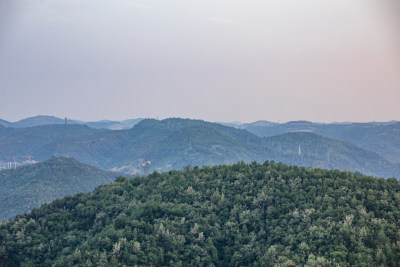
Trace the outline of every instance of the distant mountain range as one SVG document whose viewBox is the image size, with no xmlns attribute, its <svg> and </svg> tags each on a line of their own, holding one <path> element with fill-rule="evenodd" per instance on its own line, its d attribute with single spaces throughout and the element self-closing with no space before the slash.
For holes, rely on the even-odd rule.
<svg viewBox="0 0 400 267">
<path fill-rule="evenodd" d="M 116 173 L 106 172 L 82 163 L 72 158 L 52 158 L 48 160 L 37 164 L 20 167 L 15 169 L 0 171 L 0 221 L 12 218 L 18 214 L 27 212 L 35 208 L 39 207 L 43 204 L 68 195 L 72 195 L 81 192 L 89 192 L 99 185 L 115 181 Z"/>
<path fill-rule="evenodd" d="M 336 139 L 347 141 L 363 148 L 377 152 L 390 157 L 395 160 L 400 161 L 400 122 L 396 121 L 386 122 L 354 123 L 341 123 L 326 124 L 314 123 L 306 121 L 298 121 L 281 124 L 272 123 L 263 121 L 253 123 L 240 125 L 240 129 L 245 129 L 261 137 L 267 137 L 292 132 L 310 132 Z"/>
<path fill-rule="evenodd" d="M 28 118 L 15 122 L 11 122 L 4 120 L 0 119 L 0 125 L 7 127 L 22 128 L 38 126 L 56 124 L 65 124 L 66 120 L 52 116 L 42 115 Z M 92 128 L 99 129 L 119 130 L 132 128 L 136 124 L 143 119 L 138 118 L 136 119 L 130 119 L 121 121 L 101 120 L 102 121 L 87 122 L 76 120 L 67 119 L 67 124 L 79 124 L 86 125 Z"/>
<path fill-rule="evenodd" d="M 151 161 L 151 170 L 161 171 L 181 168 L 187 165 L 198 166 L 236 163 L 241 160 L 248 162 L 255 160 L 261 162 L 272 160 L 296 165 L 358 171 L 368 175 L 400 177 L 399 134 L 400 123 L 380 124 L 353 124 L 323 125 L 306 122 L 295 122 L 279 125 L 258 122 L 256 126 L 240 129 L 200 120 L 178 119 L 168 119 L 160 121 L 152 119 L 143 119 L 131 129 L 123 130 L 94 129 L 84 125 L 71 124 L 63 125 L 46 125 L 24 128 L 16 128 L 0 126 L 0 161 L 10 161 L 13 155 L 32 155 L 35 160 L 45 160 L 53 156 L 71 156 L 81 161 L 105 170 L 112 170 L 132 174 L 144 172 L 142 162 Z M 255 128 L 265 131 L 264 137 L 253 134 Z M 266 135 L 268 129 L 276 134 Z"/>
<path fill-rule="evenodd" d="M 85 125 L 73 125 L 75 124 L 68 125 L 54 124 L 52 125 L 46 125 L 23 128 L 7 128 L 0 125 L 0 160 L 5 161 L 12 161 L 14 156 L 20 156 L 31 155 L 36 160 L 42 161 L 50 158 L 51 156 L 59 154 L 56 148 L 55 150 L 53 143 L 57 143 L 60 148 L 71 139 L 76 137 L 89 136 L 95 135 L 97 133 L 105 132 L 109 130 L 100 130 L 91 128 Z"/>
</svg>

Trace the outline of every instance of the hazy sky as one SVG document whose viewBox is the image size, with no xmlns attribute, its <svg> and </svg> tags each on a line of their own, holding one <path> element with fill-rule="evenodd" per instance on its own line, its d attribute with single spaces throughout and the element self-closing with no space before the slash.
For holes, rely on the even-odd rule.
<svg viewBox="0 0 400 267">
<path fill-rule="evenodd" d="M 141 117 L 187 117 L 216 121 L 252 121 L 259 120 L 284 121 L 304 119 L 314 121 L 376 121 L 400 120 L 400 9 L 399 0 L 137 0 L 0 0 L 0 118 L 13 121 L 29 116 L 45 114 L 84 120 L 123 119 Z"/>
</svg>

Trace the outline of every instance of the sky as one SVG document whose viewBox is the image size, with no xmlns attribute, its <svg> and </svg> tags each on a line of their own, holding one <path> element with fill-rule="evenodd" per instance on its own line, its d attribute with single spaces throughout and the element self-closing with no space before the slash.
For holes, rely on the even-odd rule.
<svg viewBox="0 0 400 267">
<path fill-rule="evenodd" d="M 117 0 L 0 0 L 0 119 L 14 121 L 36 115 L 51 115 L 82 120 L 183 117 L 216 121 L 236 121 L 249 122 L 259 120 L 282 122 L 296 120 L 306 120 L 318 122 L 347 121 L 379 121 L 400 120 L 400 1 L 395 0 Z"/>
</svg>

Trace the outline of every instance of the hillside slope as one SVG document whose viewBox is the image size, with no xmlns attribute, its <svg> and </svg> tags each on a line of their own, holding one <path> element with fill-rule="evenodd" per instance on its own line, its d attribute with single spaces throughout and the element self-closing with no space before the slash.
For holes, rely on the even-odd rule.
<svg viewBox="0 0 400 267">
<path fill-rule="evenodd" d="M 304 121 L 295 121 L 282 124 L 266 123 L 258 123 L 246 124 L 241 127 L 261 137 L 269 137 L 286 133 L 297 132 L 310 132 L 322 135 L 331 138 L 346 141 L 365 149 L 373 151 L 389 157 L 395 161 L 400 162 L 400 122 L 378 123 L 358 123 L 336 124 L 327 124 L 315 123 Z"/>
<path fill-rule="evenodd" d="M 0 119 L 0 124 L 7 127 L 20 128 L 25 128 L 38 126 L 58 124 L 65 124 L 65 120 L 54 116 L 42 115 L 26 118 L 15 122 L 11 122 L 4 120 Z M 140 117 L 136 119 L 131 119 L 120 121 L 112 121 L 108 120 L 92 121 L 88 122 L 84 121 L 73 120 L 69 119 L 67 120 L 68 124 L 77 124 L 86 125 L 92 128 L 99 129 L 119 130 L 124 129 L 129 129 L 142 120 Z"/>
<path fill-rule="evenodd" d="M 270 148 L 285 154 L 290 157 L 282 160 L 284 162 L 290 162 L 291 164 L 304 166 L 319 167 L 330 169 L 336 169 L 358 171 L 368 175 L 376 175 L 388 177 L 395 176 L 400 178 L 400 164 L 393 163 L 380 154 L 362 148 L 347 142 L 321 136 L 313 133 L 301 132 L 295 132 L 269 137 L 264 139 L 264 144 Z"/>
<path fill-rule="evenodd" d="M 36 164 L 25 166 L 10 170 L 4 170 L 0 172 L 0 221 L 16 216 L 17 214 L 27 212 L 36 207 L 40 207 L 44 203 L 63 197 L 67 195 L 72 195 L 81 192 L 88 192 L 94 189 L 96 186 L 114 181 L 116 174 L 99 170 L 93 167 L 83 164 L 72 158 L 52 158 L 52 159 Z"/>
<path fill-rule="evenodd" d="M 252 145 L 241 141 L 220 133 L 219 131 L 206 126 L 190 126 L 179 130 L 170 135 L 144 154 L 143 158 L 150 159 L 163 169 L 180 169 L 184 166 L 191 165 L 205 166 L 209 165 L 230 164 L 243 160 L 247 162 L 254 160 L 263 160 L 267 149 L 260 149 Z"/>
<path fill-rule="evenodd" d="M 60 124 L 56 125 L 47 125 L 23 128 L 8 128 L 0 126 L 0 160 L 7 161 L 12 161 L 13 156 L 18 156 L 31 155 L 36 160 L 40 161 L 49 159 L 52 155 L 60 155 L 58 149 L 54 149 L 53 143 L 57 143 L 59 147 L 63 147 L 69 139 L 80 136 L 87 136 L 102 132 L 106 132 L 108 130 L 98 130 L 90 128 L 85 125 L 63 125 Z"/>
<path fill-rule="evenodd" d="M 128 170 L 133 173 L 141 171 L 141 162 L 149 160 L 152 164 L 152 169 L 160 171 L 175 169 L 179 169 L 187 165 L 198 166 L 222 164 L 231 164 L 240 160 L 248 162 L 254 160 L 258 161 L 273 160 L 296 165 L 358 171 L 371 175 L 391 177 L 400 177 L 400 165 L 392 162 L 375 152 L 369 151 L 343 141 L 333 139 L 310 133 L 301 133 L 285 134 L 267 138 L 261 138 L 247 131 L 198 120 L 168 119 L 163 121 L 151 120 L 144 120 L 128 131 L 115 131 L 109 132 L 96 138 L 90 136 L 76 139 L 64 147 L 63 153 L 73 156 L 92 165 L 107 169 Z M 303 153 L 299 157 L 298 150 L 299 146 L 303 148 Z"/>
<path fill-rule="evenodd" d="M 0 126 L 8 127 L 12 124 L 11 123 L 5 120 L 0 119 Z"/>
<path fill-rule="evenodd" d="M 394 179 L 379 179 L 346 172 L 309 169 L 266 162 L 262 165 L 238 163 L 232 166 L 222 166 L 198 168 L 152 174 L 148 176 L 130 179 L 119 177 L 116 183 L 99 187 L 93 192 L 57 200 L 25 215 L 20 215 L 16 220 L 0 224 L 0 265 L 7 266 L 229 266 L 398 266 L 400 259 L 400 182 Z"/>
<path fill-rule="evenodd" d="M 160 121 L 149 119 L 141 121 L 130 130 L 110 131 L 100 135 L 74 138 L 70 139 L 68 144 L 57 144 L 52 150 L 57 150 L 61 153 L 70 155 L 91 165 L 106 169 L 128 165 L 134 165 L 140 169 L 140 162 L 150 160 L 153 169 L 164 170 L 182 167 L 187 164 L 196 165 L 208 164 L 233 163 L 250 154 L 249 160 L 255 160 L 254 153 L 247 151 L 247 145 L 262 144 L 262 138 L 246 131 L 198 120 L 176 119 L 168 119 Z M 220 148 L 228 152 L 232 149 L 242 152 L 242 157 L 233 157 L 229 152 L 221 156 L 221 152 L 216 151 L 212 146 Z M 191 143 L 197 145 L 195 150 L 190 150 L 185 146 Z M 221 161 L 214 162 L 216 153 L 220 154 Z M 172 163 L 165 162 L 175 157 Z M 195 153 L 201 153 L 202 157 L 197 157 Z M 224 146 L 229 143 L 229 147 Z"/>
<path fill-rule="evenodd" d="M 38 126 L 46 125 L 59 124 L 64 124 L 65 120 L 60 118 L 54 117 L 56 116 L 38 115 L 40 116 L 31 117 L 23 119 L 19 121 L 15 122 L 10 125 L 11 127 L 22 128 Z"/>
<path fill-rule="evenodd" d="M 367 135 L 361 139 L 353 140 L 353 143 L 370 150 L 375 151 L 387 155 L 394 158 L 400 163 L 400 122 L 392 125 L 388 125 L 384 127 L 378 127 L 373 130 Z M 343 136 L 342 139 L 346 139 Z"/>
<path fill-rule="evenodd" d="M 262 138 L 248 131 L 199 120 L 179 119 L 167 119 L 162 121 L 147 119 L 141 121 L 130 130 L 97 130 L 81 125 L 49 125 L 18 129 L 0 127 L 0 160 L 11 161 L 13 155 L 31 155 L 36 160 L 45 160 L 54 155 L 59 156 L 70 156 L 88 164 L 104 170 L 114 170 L 132 174 L 143 172 L 142 162 L 151 161 L 151 170 L 161 171 L 181 168 L 187 165 L 198 166 L 222 164 L 231 164 L 240 160 L 248 162 L 255 160 L 261 162 L 268 160 L 281 161 L 290 164 L 358 171 L 371 175 L 391 177 L 400 177 L 400 165 L 386 157 L 348 143 L 348 142 L 324 138 L 317 134 L 297 133 L 290 135 L 282 135 L 274 137 Z M 303 153 L 299 157 L 298 152 L 298 146 L 303 147 Z"/>
</svg>

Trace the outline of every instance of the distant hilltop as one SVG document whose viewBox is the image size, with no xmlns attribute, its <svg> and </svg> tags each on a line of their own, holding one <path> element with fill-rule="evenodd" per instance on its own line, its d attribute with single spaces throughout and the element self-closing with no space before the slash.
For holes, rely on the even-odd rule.
<svg viewBox="0 0 400 267">
<path fill-rule="evenodd" d="M 203 166 L 234 163 L 242 160 L 246 162 L 272 160 L 300 166 L 356 171 L 369 175 L 400 178 L 400 123 L 385 124 L 371 123 L 329 124 L 306 122 L 275 124 L 259 123 L 255 125 L 244 125 L 242 129 L 200 120 L 172 118 L 163 120 L 143 119 L 132 128 L 121 130 L 98 129 L 80 124 L 56 124 L 22 128 L 17 128 L 0 126 L 0 161 L 11 162 L 14 155 L 29 155 L 38 161 L 44 161 L 54 156 L 71 156 L 82 162 L 92 165 L 103 170 L 112 170 L 130 174 L 145 173 L 143 162 L 152 162 L 147 171 L 168 171 L 174 169 L 180 169 L 186 166 Z"/>
<path fill-rule="evenodd" d="M 92 121 L 88 122 L 84 121 L 69 119 L 62 119 L 54 116 L 42 115 L 37 116 L 31 117 L 15 122 L 11 122 L 4 120 L 0 119 L 0 124 L 6 127 L 21 128 L 32 127 L 37 126 L 57 124 L 66 124 L 64 123 L 73 124 L 79 124 L 86 125 L 92 128 L 97 129 L 122 130 L 132 128 L 136 124 L 142 120 L 142 118 L 130 119 L 125 120 L 121 121 L 114 121 L 108 120 Z"/>
<path fill-rule="evenodd" d="M 39 207 L 45 203 L 68 195 L 72 195 L 81 192 L 88 192 L 100 185 L 113 182 L 115 179 L 116 173 L 106 172 L 80 162 L 70 157 L 53 157 L 48 160 L 35 164 L 26 165 L 22 167 L 10 170 L 4 170 L 0 172 L 0 222 L 16 216 L 17 214 L 26 212 Z M 2 266 L 0 259 L 0 266 Z"/>
<path fill-rule="evenodd" d="M 0 119 L 0 124 L 6 127 L 21 128 L 55 124 L 77 124 L 86 125 L 92 128 L 97 129 L 122 130 L 131 128 L 145 118 L 138 118 L 128 119 L 120 121 L 110 120 L 88 121 L 84 121 L 67 118 L 60 118 L 48 115 L 37 115 L 39 116 L 30 117 L 14 122 L 10 122 L 6 120 Z M 251 132 L 253 128 L 268 128 L 272 129 L 277 128 L 282 129 L 281 133 L 296 131 L 308 131 L 303 128 L 309 126 L 307 127 L 325 126 L 329 125 L 333 126 L 346 125 L 382 126 L 395 124 L 400 122 L 395 120 L 384 122 L 367 122 L 363 123 L 357 122 L 334 122 L 330 123 L 316 122 L 312 122 L 304 120 L 292 121 L 281 123 L 264 120 L 259 120 L 251 123 L 243 123 L 239 121 L 229 122 L 216 122 L 216 123 L 227 126 L 242 129 L 247 129 Z"/>
</svg>

